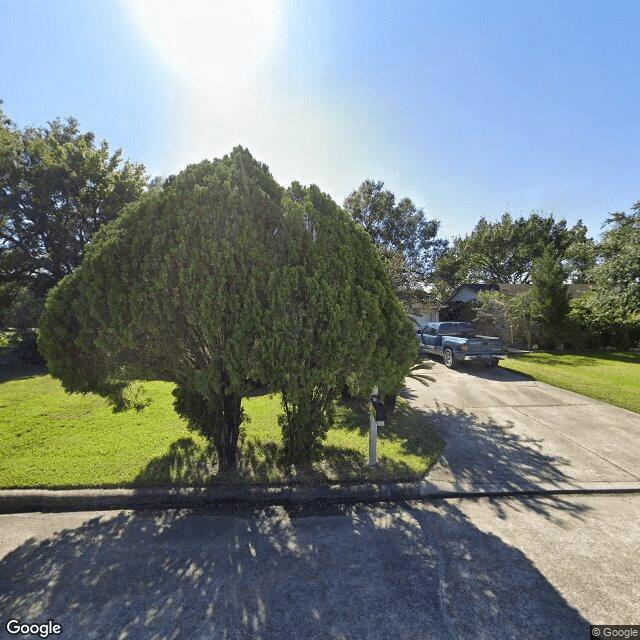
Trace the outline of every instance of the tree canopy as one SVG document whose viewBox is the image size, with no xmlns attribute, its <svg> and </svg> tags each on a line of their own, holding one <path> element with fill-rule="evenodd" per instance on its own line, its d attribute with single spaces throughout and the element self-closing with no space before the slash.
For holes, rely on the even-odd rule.
<svg viewBox="0 0 640 640">
<path fill-rule="evenodd" d="M 594 285 L 584 296 L 573 302 L 571 316 L 591 332 L 598 333 L 621 334 L 623 343 L 628 347 L 630 342 L 630 332 L 640 330 L 640 200 L 631 207 L 631 213 L 621 212 L 612 214 L 605 222 L 606 230 L 601 241 L 596 248 L 598 263 L 589 271 L 589 276 Z"/>
<path fill-rule="evenodd" d="M 569 311 L 569 298 L 567 286 L 565 282 L 567 275 L 566 271 L 558 257 L 554 255 L 553 249 L 549 246 L 544 251 L 541 257 L 533 262 L 531 273 L 532 286 L 531 293 L 531 317 L 550 329 L 555 336 L 563 326 Z"/>
<path fill-rule="evenodd" d="M 522 217 L 515 219 L 506 212 L 498 222 L 491 222 L 482 217 L 469 235 L 456 238 L 450 250 L 438 259 L 435 276 L 450 289 L 466 282 L 507 283 L 530 283 L 533 263 L 548 249 L 559 259 L 570 261 L 574 280 L 579 281 L 589 265 L 590 254 L 588 250 L 590 245 L 586 235 L 586 227 L 579 221 L 573 228 L 568 228 L 565 220 L 555 221 L 552 215 L 546 215 L 541 212 L 532 212 L 528 218 Z"/>
<path fill-rule="evenodd" d="M 0 108 L 0 306 L 7 307 L 20 292 L 28 291 L 34 298 L 42 298 L 50 288 L 79 265 L 87 245 L 102 224 L 116 217 L 124 205 L 137 199 L 146 185 L 143 165 L 122 160 L 121 149 L 111 153 L 107 141 L 97 144 L 94 132 L 81 133 L 76 119 L 55 120 L 44 127 L 28 127 L 20 131 Z"/>
<path fill-rule="evenodd" d="M 365 181 L 345 199 L 343 206 L 353 219 L 365 229 L 379 249 L 397 295 L 409 305 L 416 300 L 416 295 L 429 277 L 433 269 L 435 260 L 446 249 L 447 240 L 437 238 L 440 221 L 434 219 L 428 220 L 425 215 L 424 210 L 418 207 L 407 197 L 397 200 L 395 195 L 390 191 L 385 189 L 382 181 L 369 180 Z"/>
<path fill-rule="evenodd" d="M 268 287 L 271 304 L 270 338 L 265 345 L 265 363 L 268 381 L 282 390 L 285 413 L 282 420 L 284 441 L 289 457 L 309 462 L 317 445 L 332 423 L 332 403 L 346 382 L 353 390 L 369 393 L 375 384 L 391 393 L 397 391 L 417 354 L 413 325 L 396 299 L 387 274 L 371 240 L 364 231 L 356 226 L 331 198 L 314 185 L 306 188 L 294 182 L 283 199 L 284 223 L 283 227 L 281 265 L 269 281 Z"/>
<path fill-rule="evenodd" d="M 92 391 L 115 397 L 132 379 L 167 379 L 178 384 L 176 408 L 216 444 L 221 467 L 234 469 L 235 450 L 241 416 L 240 401 L 253 372 L 256 345 L 259 340 L 265 297 L 263 288 L 272 269 L 273 243 L 280 221 L 281 189 L 264 166 L 253 159 L 247 150 L 236 148 L 232 154 L 214 162 L 207 161 L 191 166 L 123 210 L 122 215 L 98 231 L 80 267 L 61 281 L 48 297 L 41 325 L 41 347 L 55 377 L 59 377 L 68 391 Z"/>
</svg>

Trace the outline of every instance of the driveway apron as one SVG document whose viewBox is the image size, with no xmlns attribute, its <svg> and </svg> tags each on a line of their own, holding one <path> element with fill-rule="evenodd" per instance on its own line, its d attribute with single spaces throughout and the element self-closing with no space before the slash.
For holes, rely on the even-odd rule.
<svg viewBox="0 0 640 640">
<path fill-rule="evenodd" d="M 418 378 L 407 378 L 405 397 L 411 405 L 423 411 L 427 422 L 433 426 L 447 443 L 443 456 L 426 477 L 423 486 L 432 489 L 459 491 L 514 491 L 640 488 L 640 415 L 581 395 L 526 378 L 500 368 L 491 369 L 470 365 L 451 371 L 438 362 L 426 360 Z"/>
</svg>

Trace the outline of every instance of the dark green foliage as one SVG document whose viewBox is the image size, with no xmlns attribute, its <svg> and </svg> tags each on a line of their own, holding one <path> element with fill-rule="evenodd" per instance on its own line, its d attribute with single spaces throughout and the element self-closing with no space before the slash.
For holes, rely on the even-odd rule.
<svg viewBox="0 0 640 640">
<path fill-rule="evenodd" d="M 61 281 L 48 297 L 41 325 L 41 345 L 54 374 L 69 391 L 103 393 L 122 405 L 126 385 L 134 379 L 175 381 L 175 409 L 216 446 L 220 470 L 233 472 L 242 413 L 241 400 L 259 381 L 283 391 L 285 413 L 282 422 L 287 460 L 300 464 L 311 460 L 332 421 L 333 402 L 346 380 L 353 390 L 377 385 L 392 393 L 398 389 L 417 351 L 411 323 L 399 305 L 371 239 L 330 199 L 315 186 L 305 189 L 295 182 L 285 194 L 266 169 L 239 146 L 222 159 L 190 166 L 124 209 L 122 215 L 98 231 L 79 268 Z"/>
<path fill-rule="evenodd" d="M 565 281 L 567 274 L 559 259 L 555 255 L 554 250 L 550 247 L 543 252 L 541 257 L 534 262 L 531 271 L 532 288 L 531 293 L 531 315 L 533 319 L 550 328 L 556 330 L 560 329 L 564 323 L 569 310 L 569 297 Z"/>
<path fill-rule="evenodd" d="M 124 205 L 137 199 L 146 184 L 143 165 L 122 161 L 120 149 L 111 154 L 107 141 L 96 145 L 95 135 L 91 132 L 81 133 L 77 121 L 71 117 L 63 124 L 59 119 L 49 123 L 47 127 L 18 129 L 3 113 L 0 107 L 0 308 L 14 312 L 10 306 L 26 291 L 41 301 L 49 289 L 80 264 L 87 245 L 99 227 L 116 216 Z M 37 316 L 30 319 L 30 327 L 36 326 Z"/>
<path fill-rule="evenodd" d="M 474 322 L 476 318 L 476 310 L 477 304 L 472 301 L 454 301 L 440 308 L 439 315 L 439 320 L 457 322 L 461 321 L 466 322 Z"/>
<path fill-rule="evenodd" d="M 436 220 L 427 220 L 423 210 L 417 207 L 410 199 L 405 197 L 398 202 L 394 194 L 385 188 L 383 181 L 366 180 L 345 199 L 343 206 L 353 219 L 364 228 L 378 248 L 391 282 L 397 295 L 409 310 L 412 305 L 421 301 L 426 297 L 421 285 L 428 279 L 434 267 L 435 259 L 445 251 L 447 244 L 446 240 L 436 238 L 440 223 Z"/>
<path fill-rule="evenodd" d="M 101 229 L 86 254 L 83 264 L 53 290 L 47 301 L 41 327 L 41 345 L 51 369 L 69 391 L 92 391 L 117 397 L 128 382 L 137 379 L 173 380 L 180 388 L 176 406 L 201 432 L 215 439 L 221 469 L 232 470 L 235 466 L 235 450 L 241 418 L 239 403 L 254 373 L 257 345 L 264 336 L 265 283 L 273 269 L 274 245 L 280 220 L 281 191 L 265 166 L 257 162 L 240 146 L 223 159 L 191 166 L 125 209 L 121 216 Z"/>
<path fill-rule="evenodd" d="M 492 327 L 500 334 L 504 336 L 509 335 L 513 341 L 514 336 L 523 335 L 526 339 L 527 347 L 532 348 L 532 332 L 534 328 L 532 321 L 533 294 L 531 290 L 525 290 L 513 296 L 508 296 L 499 291 L 484 291 L 478 293 L 478 304 L 475 309 L 475 316 L 474 320 L 480 323 L 486 323 Z"/>
<path fill-rule="evenodd" d="M 281 420 L 287 460 L 303 463 L 309 463 L 319 451 L 318 447 L 333 421 L 333 402 L 342 394 L 346 380 L 353 392 L 362 391 L 368 394 L 374 384 L 393 392 L 399 388 L 417 353 L 412 324 L 395 297 L 388 276 L 370 239 L 330 198 L 315 186 L 305 188 L 295 182 L 285 195 L 283 202 L 284 217 L 282 265 L 269 281 L 269 295 L 272 305 L 271 335 L 264 352 L 268 380 L 282 389 L 285 413 Z"/>
<path fill-rule="evenodd" d="M 604 224 L 610 227 L 605 232 L 601 243 L 597 246 L 596 251 L 599 257 L 599 262 L 588 274 L 595 286 L 582 297 L 572 303 L 571 318 L 592 334 L 598 341 L 605 338 L 624 347 L 629 347 L 640 335 L 640 200 L 631 207 L 631 213 L 613 213 Z"/>
<path fill-rule="evenodd" d="M 174 407 L 177 413 L 186 419 L 190 428 L 200 433 L 211 442 L 216 443 L 222 466 L 230 470 L 235 467 L 235 456 L 239 435 L 239 426 L 244 418 L 244 414 L 241 406 L 242 396 L 238 393 L 227 393 L 225 388 L 221 387 L 218 394 L 206 398 L 199 393 L 182 387 L 176 387 L 173 392 L 175 398 Z M 232 428 L 227 428 L 227 422 Z M 222 463 L 227 460 L 226 464 Z"/>
<path fill-rule="evenodd" d="M 556 222 L 553 217 L 533 211 L 528 218 L 513 219 L 509 213 L 505 213 L 499 222 L 490 222 L 482 217 L 471 234 L 457 238 L 448 252 L 438 259 L 435 274 L 444 297 L 459 284 L 470 282 L 501 283 L 530 283 L 533 263 L 542 256 L 547 248 L 553 251 L 555 257 L 569 261 L 575 281 L 582 281 L 590 259 L 589 247 L 593 247 L 593 243 L 586 238 L 586 229 L 580 221 L 572 228 L 568 229 L 564 220 Z"/>
</svg>

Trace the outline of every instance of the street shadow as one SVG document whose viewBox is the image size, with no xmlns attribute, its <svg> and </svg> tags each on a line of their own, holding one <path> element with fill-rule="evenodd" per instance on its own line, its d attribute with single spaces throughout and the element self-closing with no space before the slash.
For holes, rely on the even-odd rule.
<svg viewBox="0 0 640 640">
<path fill-rule="evenodd" d="M 562 467 L 570 465 L 570 460 L 562 456 L 548 454 L 543 451 L 543 440 L 520 434 L 515 429 L 515 424 L 510 421 L 499 422 L 491 418 L 483 419 L 473 413 L 438 403 L 433 407 L 419 408 L 412 404 L 399 403 L 391 419 L 378 429 L 380 436 L 392 440 L 401 440 L 405 451 L 410 454 L 423 455 L 435 446 L 432 429 L 447 446 L 444 451 L 446 458 L 446 468 L 454 483 L 452 489 L 462 491 L 467 484 L 498 485 L 506 491 L 516 492 L 534 492 L 541 489 L 565 486 L 570 479 Z M 404 399 L 411 401 L 419 400 L 417 393 L 408 388 L 401 394 Z M 353 421 L 353 428 L 358 428 L 361 435 L 366 435 L 365 422 L 361 419 Z M 402 419 L 405 412 L 411 415 L 411 420 Z M 560 505 L 563 499 L 557 498 Z"/>
<path fill-rule="evenodd" d="M 503 367 L 488 367 L 481 363 L 475 362 L 458 362 L 455 368 L 456 373 L 473 376 L 477 378 L 492 380 L 523 380 L 531 377 L 525 374 L 507 369 Z M 409 373 L 408 377 L 416 380 L 427 386 L 436 381 L 433 373 L 437 373 L 438 369 L 443 370 L 444 366 L 442 359 L 435 356 L 427 356 L 414 365 Z"/>
<path fill-rule="evenodd" d="M 435 382 L 435 378 L 429 373 L 434 367 L 435 363 L 429 355 L 420 359 L 411 369 L 408 377 L 412 378 L 420 382 L 425 386 L 429 386 L 430 383 Z"/>
<path fill-rule="evenodd" d="M 263 640 L 295 638 L 434 638 L 443 639 L 526 638 L 546 640 L 587 637 L 589 622 L 571 606 L 525 554 L 493 534 L 481 531 L 454 504 L 339 507 L 300 516 L 281 507 L 268 507 L 252 513 L 226 514 L 165 511 L 128 513 L 93 519 L 41 541 L 31 538 L 0 560 L 0 608 L 4 617 L 34 623 L 52 620 L 62 626 L 64 639 L 135 639 L 254 638 Z"/>
<path fill-rule="evenodd" d="M 510 420 L 499 422 L 491 418 L 483 419 L 472 413 L 446 405 L 437 404 L 433 410 L 422 410 L 425 418 L 448 444 L 446 451 L 448 468 L 458 483 L 467 482 L 487 484 L 500 484 L 514 491 L 529 491 L 537 489 L 543 484 L 557 487 L 570 479 L 560 467 L 569 464 L 570 460 L 558 455 L 550 455 L 542 450 L 543 440 L 518 433 L 514 430 L 515 424 Z"/>
<path fill-rule="evenodd" d="M 463 375 L 473 376 L 473 377 L 487 380 L 506 381 L 520 381 L 534 378 L 530 375 L 519 372 L 508 368 L 508 364 L 495 367 L 487 367 L 479 363 L 465 363 L 458 365 L 455 371 Z"/>
</svg>

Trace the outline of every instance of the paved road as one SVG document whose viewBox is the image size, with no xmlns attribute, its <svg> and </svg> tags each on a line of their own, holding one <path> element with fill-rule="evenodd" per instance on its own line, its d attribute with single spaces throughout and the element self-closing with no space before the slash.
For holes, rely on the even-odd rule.
<svg viewBox="0 0 640 640">
<path fill-rule="evenodd" d="M 63 626 L 62 640 L 258 638 L 353 639 L 361 638 L 587 640 L 589 623 L 640 623 L 640 586 L 640 496 L 587 496 L 453 500 L 380 506 L 325 507 L 296 512 L 280 507 L 243 513 L 123 512 L 0 515 L 0 638 L 9 637 L 4 626 L 11 617 L 33 624 L 52 620 Z"/>
<path fill-rule="evenodd" d="M 432 469 L 427 478 L 428 484 L 444 489 L 469 489 L 475 487 L 500 487 L 516 491 L 521 490 L 582 487 L 591 488 L 638 486 L 640 479 L 640 415 L 536 381 L 529 380 L 501 368 L 489 369 L 474 364 L 451 371 L 435 360 L 425 360 L 424 368 L 418 372 L 423 381 L 408 379 L 407 399 L 416 407 L 424 411 L 426 420 L 433 425 L 447 443 L 443 462 Z"/>
</svg>

